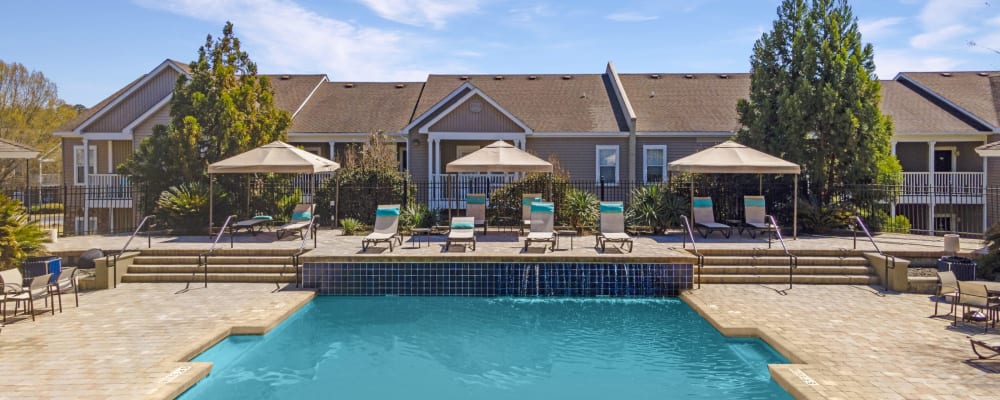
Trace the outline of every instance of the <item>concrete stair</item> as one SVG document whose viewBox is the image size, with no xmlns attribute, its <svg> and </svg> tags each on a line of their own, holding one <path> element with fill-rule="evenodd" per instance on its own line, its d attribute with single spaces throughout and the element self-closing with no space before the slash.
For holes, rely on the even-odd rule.
<svg viewBox="0 0 1000 400">
<path fill-rule="evenodd" d="M 296 276 L 291 257 L 297 250 L 273 249 L 259 249 L 247 250 L 221 249 L 209 258 L 207 280 L 211 282 L 294 283 Z M 204 251 L 192 250 L 147 249 L 142 250 L 122 278 L 123 282 L 143 282 L 147 283 L 164 282 L 203 282 L 205 269 L 198 266 L 198 256 Z"/>
<path fill-rule="evenodd" d="M 782 250 L 772 249 L 754 249 L 740 250 L 718 249 L 705 249 L 700 252 L 705 256 L 704 265 L 701 271 L 701 283 L 750 284 L 787 284 L 789 280 L 789 258 Z M 793 271 L 792 284 L 847 284 L 856 285 L 877 284 L 879 281 L 868 261 L 862 255 L 861 251 L 832 249 L 830 250 L 797 250 L 793 252 L 798 258 L 798 267 Z M 695 271 L 695 283 L 699 282 L 697 265 Z"/>
</svg>

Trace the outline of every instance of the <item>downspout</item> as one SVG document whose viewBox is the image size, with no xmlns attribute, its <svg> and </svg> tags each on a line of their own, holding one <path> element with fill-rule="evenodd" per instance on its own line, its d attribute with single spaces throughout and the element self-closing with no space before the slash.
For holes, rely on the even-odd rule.
<svg viewBox="0 0 1000 400">
<path fill-rule="evenodd" d="M 629 131 L 627 152 L 629 161 L 628 172 L 628 179 L 630 183 L 636 182 L 636 170 L 637 166 L 636 155 L 637 140 L 636 135 L 636 126 L 637 118 L 633 108 L 628 98 L 627 94 L 615 69 L 613 63 L 609 61 L 606 69 L 606 73 L 611 81 L 612 87 L 620 108 L 626 118 L 626 123 Z"/>
</svg>

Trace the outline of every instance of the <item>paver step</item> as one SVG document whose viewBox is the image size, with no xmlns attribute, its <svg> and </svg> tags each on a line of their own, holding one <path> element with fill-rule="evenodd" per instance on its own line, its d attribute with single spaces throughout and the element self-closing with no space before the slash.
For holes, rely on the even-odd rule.
<svg viewBox="0 0 1000 400">
<path fill-rule="evenodd" d="M 237 265 L 209 264 L 208 269 L 208 273 L 227 273 L 231 274 L 242 273 L 294 273 L 295 269 L 291 264 L 284 265 L 274 264 L 251 264 Z M 194 264 L 181 265 L 177 264 L 145 264 L 143 265 L 133 265 L 129 267 L 127 274 L 173 273 L 203 273 L 205 267 L 200 267 Z"/>
<path fill-rule="evenodd" d="M 296 281 L 296 275 L 291 273 L 282 275 L 278 274 L 210 274 L 208 276 L 208 282 L 247 283 L 290 283 Z M 193 276 L 189 273 L 159 273 L 155 274 L 127 274 L 122 277 L 122 282 L 131 283 L 137 283 L 194 282 L 203 282 L 204 276 L 199 274 Z"/>
<path fill-rule="evenodd" d="M 747 257 L 760 256 L 784 256 L 785 252 L 779 245 L 768 249 L 729 249 L 707 248 L 699 248 L 699 252 L 706 257 L 711 256 L 743 256 Z M 795 249 L 790 252 L 799 257 L 813 256 L 818 257 L 861 257 L 866 252 L 862 250 L 844 249 Z M 690 245 L 688 249 L 690 252 Z"/>
<path fill-rule="evenodd" d="M 721 275 L 727 274 L 738 275 L 783 275 L 787 277 L 788 273 L 788 266 L 771 265 L 763 266 L 708 265 L 702 267 L 702 274 Z M 860 266 L 844 266 L 800 265 L 794 269 L 794 275 L 858 275 L 867 276 L 873 273 L 872 269 L 868 266 L 864 265 Z"/>
<path fill-rule="evenodd" d="M 239 249 L 219 248 L 214 251 L 214 256 L 257 257 L 262 257 L 273 256 L 277 257 L 281 256 L 288 257 L 298 252 L 298 249 L 278 249 L 272 248 L 250 249 Z M 205 253 L 208 249 L 140 249 L 140 256 L 197 256 Z"/>
<path fill-rule="evenodd" d="M 714 283 L 737 284 L 788 284 L 788 279 L 787 275 L 783 276 L 779 275 L 705 275 L 704 273 L 701 277 L 701 283 L 709 284 Z M 794 275 L 792 282 L 798 284 L 846 284 L 857 285 L 878 284 L 878 278 L 873 276 L 859 275 Z M 697 284 L 698 278 L 697 273 L 694 277 L 694 283 Z"/>
<path fill-rule="evenodd" d="M 291 263 L 291 256 L 213 256 L 209 258 L 209 264 L 275 264 L 279 265 Z M 150 256 L 142 255 L 134 258 L 133 265 L 172 264 L 197 265 L 199 261 L 199 256 Z"/>
<path fill-rule="evenodd" d="M 737 256 L 706 256 L 704 261 L 706 265 L 751 265 L 755 266 L 764 265 L 788 265 L 790 259 L 786 256 L 769 256 L 759 257 Z M 848 257 L 844 258 L 836 257 L 800 256 L 797 258 L 799 266 L 812 265 L 843 265 L 864 266 L 868 265 L 868 260 L 863 257 Z"/>
</svg>

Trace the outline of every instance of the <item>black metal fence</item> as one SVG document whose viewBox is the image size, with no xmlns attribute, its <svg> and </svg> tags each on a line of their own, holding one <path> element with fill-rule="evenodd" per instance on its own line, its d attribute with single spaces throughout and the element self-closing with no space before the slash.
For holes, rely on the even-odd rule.
<svg viewBox="0 0 1000 400">
<path fill-rule="evenodd" d="M 469 193 L 486 193 L 495 216 L 515 218 L 520 215 L 520 195 L 530 193 L 541 194 L 541 198 L 559 203 L 569 190 L 590 192 L 600 201 L 623 201 L 628 208 L 633 201 L 631 193 L 647 184 L 639 182 L 554 181 L 506 183 L 486 176 L 477 178 L 448 181 L 404 181 L 396 185 L 362 185 L 341 188 L 326 176 L 316 182 L 315 189 L 305 180 L 248 181 L 224 196 L 227 200 L 216 205 L 215 214 L 218 223 L 230 213 L 243 217 L 264 213 L 272 214 L 286 212 L 297 203 L 314 202 L 324 224 L 329 225 L 346 217 L 373 220 L 375 204 L 424 204 L 443 215 L 461 215 L 465 208 L 465 196 Z M 836 228 L 838 218 L 848 215 L 860 215 L 874 231 L 939 235 L 947 232 L 978 237 L 1000 217 L 1000 187 L 987 188 L 856 185 L 836 189 L 827 201 L 812 200 L 807 183 L 800 183 L 799 224 L 806 232 L 811 228 Z M 49 186 L 45 187 L 17 187 L 1 189 L 5 194 L 24 203 L 31 219 L 45 229 L 56 229 L 62 235 L 98 234 L 131 232 L 144 216 L 153 212 L 157 194 L 149 193 L 135 186 L 113 187 Z M 695 181 L 675 179 L 663 184 L 665 190 L 688 203 L 691 195 L 713 198 L 716 220 L 743 220 L 743 196 L 762 194 L 766 200 L 768 213 L 774 215 L 782 227 L 791 228 L 793 209 L 793 183 L 790 178 L 725 177 L 697 177 Z"/>
</svg>

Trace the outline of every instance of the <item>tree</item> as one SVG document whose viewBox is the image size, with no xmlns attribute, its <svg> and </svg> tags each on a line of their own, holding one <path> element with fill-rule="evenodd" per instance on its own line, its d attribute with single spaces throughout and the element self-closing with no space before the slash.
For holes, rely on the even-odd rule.
<svg viewBox="0 0 1000 400">
<path fill-rule="evenodd" d="M 275 108 L 273 92 L 268 78 L 257 74 L 257 66 L 241 48 L 239 39 L 233 34 L 233 25 L 228 21 L 223 29 L 223 36 L 214 40 L 209 34 L 204 45 L 198 49 L 198 59 L 190 63 L 190 75 L 179 75 L 170 104 L 170 124 L 154 126 L 153 136 L 143 140 L 133 158 L 124 168 L 137 181 L 148 185 L 145 192 L 154 198 L 168 188 L 182 183 L 199 182 L 207 183 L 207 165 L 277 140 L 285 140 L 291 119 L 289 112 Z M 234 192 L 239 180 L 231 177 L 219 179 L 220 190 Z"/>
<path fill-rule="evenodd" d="M 802 165 L 813 196 L 821 203 L 829 203 L 835 187 L 853 184 L 886 183 L 901 170 L 898 161 L 889 153 L 893 122 L 879 109 L 881 89 L 875 70 L 872 45 L 863 43 L 853 12 L 845 0 L 783 0 L 771 32 L 763 34 L 755 43 L 751 60 L 751 83 L 749 100 L 739 100 L 737 107 L 742 128 L 737 135 L 737 141 Z"/>
<path fill-rule="evenodd" d="M 58 98 L 57 86 L 46 78 L 42 72 L 29 70 L 20 63 L 7 63 L 0 60 L 0 138 L 30 146 L 43 152 L 58 145 L 60 141 L 51 134 L 54 130 L 77 115 L 78 110 Z M 23 169 L 24 160 L 0 160 L 0 185 L 12 182 L 14 171 Z M 37 163 L 32 163 L 31 167 L 37 167 Z"/>
</svg>

